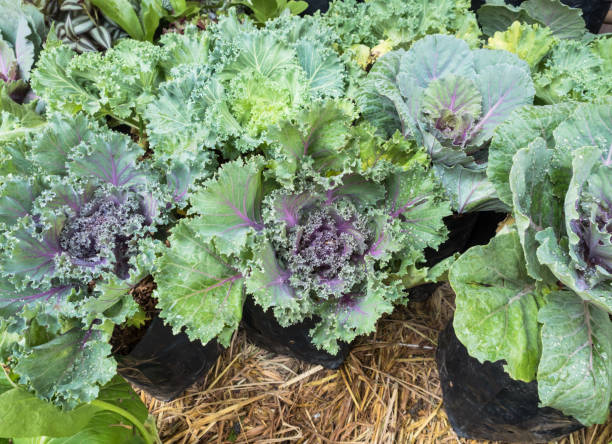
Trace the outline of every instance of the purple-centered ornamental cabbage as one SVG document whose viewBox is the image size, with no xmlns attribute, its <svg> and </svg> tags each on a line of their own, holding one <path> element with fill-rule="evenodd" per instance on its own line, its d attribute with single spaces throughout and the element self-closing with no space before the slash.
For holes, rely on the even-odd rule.
<svg viewBox="0 0 612 444">
<path fill-rule="evenodd" d="M 150 237 L 161 223 L 166 223 L 168 211 L 181 203 L 188 180 L 182 171 L 172 170 L 165 181 L 141 157 L 145 151 L 125 135 L 111 131 L 79 114 L 73 117 L 53 116 L 38 135 L 18 143 L 6 143 L 0 147 L 8 153 L 12 172 L 0 178 L 0 226 L 4 234 L 0 247 L 0 321 L 11 331 L 19 334 L 19 341 L 3 345 L 2 358 L 10 357 L 11 368 L 27 386 L 43 398 L 68 408 L 95 398 L 99 388 L 114 376 L 116 364 L 110 356 L 109 340 L 113 325 L 122 323 L 136 312 L 137 306 L 129 294 L 130 289 L 150 272 L 154 246 Z"/>
<path fill-rule="evenodd" d="M 331 102 L 315 106 L 301 115 L 298 123 L 286 122 L 269 131 L 276 143 L 266 159 L 259 156 L 225 163 L 216 176 L 190 197 L 190 218 L 183 220 L 172 231 L 169 247 L 158 262 L 155 275 L 161 316 L 178 331 L 184 328 L 189 337 L 206 342 L 215 337 L 227 345 L 241 318 L 243 301 L 247 294 L 265 309 L 271 308 L 280 324 L 286 326 L 311 318 L 316 321 L 310 332 L 313 344 L 331 353 L 338 351 L 338 341 L 352 341 L 356 336 L 374 331 L 377 319 L 405 300 L 403 281 L 396 276 L 424 262 L 423 250 L 428 246 L 435 248 L 445 239 L 446 231 L 442 219 L 450 213 L 449 205 L 429 166 L 429 157 L 399 136 L 387 141 L 369 134 L 366 128 L 352 126 L 352 115 L 346 113 L 345 104 Z"/>
<path fill-rule="evenodd" d="M 472 50 L 465 41 L 452 36 L 439 34 L 428 36 L 414 43 L 408 51 L 402 49 L 389 52 L 377 61 L 361 86 L 357 99 L 365 119 L 373 124 L 379 132 L 388 136 L 399 130 L 406 139 L 415 139 L 425 147 L 431 157 L 437 175 L 443 183 L 454 210 L 460 213 L 488 210 L 504 211 L 508 209 L 498 198 L 486 175 L 488 145 L 496 127 L 506 120 L 514 109 L 532 103 L 535 92 L 528 65 L 512 53 L 500 50 L 480 49 Z"/>
</svg>

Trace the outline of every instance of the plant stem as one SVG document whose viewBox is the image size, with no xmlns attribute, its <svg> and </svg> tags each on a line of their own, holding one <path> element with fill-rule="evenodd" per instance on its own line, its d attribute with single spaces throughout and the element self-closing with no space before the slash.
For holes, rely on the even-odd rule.
<svg viewBox="0 0 612 444">
<path fill-rule="evenodd" d="M 107 402 L 99 400 L 94 400 L 91 404 L 105 410 L 108 410 L 116 413 L 122 416 L 131 422 L 138 430 L 145 440 L 146 444 L 155 444 L 157 440 L 144 426 L 134 415 L 127 411 L 117 406 Z"/>
</svg>

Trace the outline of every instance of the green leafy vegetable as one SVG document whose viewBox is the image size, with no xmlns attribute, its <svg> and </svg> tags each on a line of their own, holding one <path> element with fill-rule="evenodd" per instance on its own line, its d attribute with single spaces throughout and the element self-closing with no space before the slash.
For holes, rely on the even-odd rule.
<svg viewBox="0 0 612 444">
<path fill-rule="evenodd" d="M 506 206 L 497 199 L 493 187 L 487 180 L 485 173 L 488 144 L 496 128 L 508 118 L 513 110 L 532 102 L 534 91 L 527 64 L 509 52 L 483 49 L 473 50 L 462 40 L 446 35 L 432 35 L 418 41 L 408 51 L 398 50 L 385 55 L 374 65 L 362 87 L 357 98 L 365 119 L 373 123 L 381 133 L 389 135 L 398 130 L 407 138 L 414 138 L 425 147 L 432 158 L 437 173 L 444 184 L 455 211 L 462 212 L 489 210 L 506 210 Z"/>
<path fill-rule="evenodd" d="M 477 12 L 479 21 L 485 34 L 490 36 L 499 31 L 505 31 L 515 21 L 531 24 L 535 23 L 550 28 L 554 36 L 561 39 L 580 39 L 587 33 L 581 10 L 576 8 L 572 8 L 562 3 L 558 0 L 527 0 L 517 7 L 493 0 L 488 0 Z"/>
<path fill-rule="evenodd" d="M 504 199 L 511 198 L 516 225 L 509 233 L 501 232 L 487 246 L 471 248 L 451 266 L 450 281 L 457 294 L 456 332 L 470 353 L 482 360 L 505 360 L 511 377 L 537 381 L 542 405 L 556 408 L 588 425 L 605 421 L 612 398 L 612 367 L 607 357 L 612 350 L 612 297 L 612 116 L 609 106 L 590 104 L 563 104 L 555 107 L 526 107 L 517 111 L 497 130 L 490 148 L 489 176 Z"/>
<path fill-rule="evenodd" d="M 25 385 L 40 397 L 69 409 L 96 398 L 99 388 L 115 376 L 116 364 L 110 353 L 109 340 L 113 325 L 122 323 L 137 310 L 129 291 L 151 271 L 151 243 L 145 240 L 167 221 L 167 211 L 182 203 L 181 181 L 169 175 L 165 182 L 147 161 L 138 161 L 144 151 L 127 136 L 110 131 L 81 114 L 70 116 L 53 115 L 41 132 L 18 143 L 6 144 L 8 172 L 0 178 L 0 223 L 4 236 L 0 248 L 0 321 L 20 337 L 2 352 L 11 368 Z"/>
<path fill-rule="evenodd" d="M 263 24 L 272 19 L 277 18 L 287 10 L 292 14 L 299 14 L 308 8 L 308 4 L 306 1 L 286 0 L 245 0 L 241 1 L 236 1 L 232 4 L 247 6 L 252 12 L 256 23 Z"/>
<path fill-rule="evenodd" d="M 203 189 L 190 197 L 192 218 L 176 227 L 170 239 L 171 246 L 158 261 L 158 297 L 164 318 L 177 330 L 184 327 L 191 337 L 206 342 L 215 337 L 227 345 L 240 319 L 243 294 L 249 292 L 264 309 L 272 308 L 278 321 L 285 326 L 312 317 L 318 320 L 310 333 L 314 344 L 332 353 L 338 351 L 338 341 L 350 341 L 358 335 L 373 331 L 378 318 L 404 300 L 400 287 L 401 280 L 391 280 L 385 268 L 401 261 L 402 269 L 395 268 L 395 274 L 422 273 L 414 270 L 424 262 L 424 248 L 438 246 L 447 234 L 442 219 L 451 212 L 423 152 L 398 136 L 388 143 L 398 152 L 392 159 L 382 156 L 383 150 L 391 148 L 380 137 L 368 135 L 367 127 L 354 126 L 350 107 L 342 101 L 327 101 L 305 110 L 293 121 L 285 121 L 269 131 L 269 145 L 265 160 L 258 156 L 224 163 L 214 178 L 204 183 Z"/>
</svg>

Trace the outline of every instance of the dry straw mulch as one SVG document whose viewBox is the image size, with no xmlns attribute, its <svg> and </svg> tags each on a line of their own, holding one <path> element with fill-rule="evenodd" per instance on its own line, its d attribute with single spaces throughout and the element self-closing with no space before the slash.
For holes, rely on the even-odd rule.
<svg viewBox="0 0 612 444">
<path fill-rule="evenodd" d="M 155 417 L 164 444 L 203 443 L 310 443 L 323 444 L 466 443 L 474 444 L 478 441 L 458 439 L 450 426 L 442 408 L 442 400 L 435 360 L 435 350 L 438 333 L 453 315 L 453 294 L 448 287 L 442 287 L 426 302 L 412 304 L 379 321 L 377 333 L 359 340 L 344 365 L 337 371 L 324 370 L 320 366 L 308 365 L 294 359 L 268 353 L 247 342 L 243 331 L 236 335 L 231 346 L 220 358 L 205 380 L 191 388 L 181 398 L 169 403 L 160 402 L 142 395 Z M 578 432 L 559 442 L 563 444 L 606 444 L 612 441 L 612 422 Z"/>
</svg>

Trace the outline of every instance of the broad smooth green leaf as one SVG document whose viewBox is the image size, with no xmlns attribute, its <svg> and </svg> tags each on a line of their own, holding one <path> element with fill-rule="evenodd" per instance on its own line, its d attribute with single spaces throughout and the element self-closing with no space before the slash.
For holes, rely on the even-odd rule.
<svg viewBox="0 0 612 444">
<path fill-rule="evenodd" d="M 453 208 L 458 214 L 481 211 L 490 211 L 507 212 L 509 207 L 498 199 L 495 189 L 487 177 L 484 170 L 473 170 L 466 168 L 461 165 L 456 165 L 452 167 L 446 167 L 441 165 L 434 168 L 443 185 L 450 200 Z"/>
<path fill-rule="evenodd" d="M 477 10 L 478 21 L 481 25 L 484 34 L 488 36 L 493 36 L 497 32 L 502 32 L 509 28 L 514 21 L 530 24 L 537 22 L 532 18 L 522 8 L 510 5 L 500 4 L 493 4 L 493 2 L 488 2 Z"/>
<path fill-rule="evenodd" d="M 454 328 L 458 338 L 466 347 L 470 355 L 482 362 L 506 360 L 505 370 L 515 379 L 529 382 L 535 378 L 541 350 L 537 317 L 538 311 L 538 299 L 542 298 L 536 286 L 536 282 L 528 276 L 519 237 L 515 232 L 497 235 L 488 245 L 472 247 L 451 266 L 449 280 L 456 294 L 456 309 L 454 321 Z"/>
<path fill-rule="evenodd" d="M 145 35 L 143 29 L 134 9 L 128 0 L 91 0 L 91 3 L 98 7 L 102 12 L 122 28 L 133 38 L 137 40 L 145 40 Z"/>
<path fill-rule="evenodd" d="M 568 6 L 562 2 L 555 0 L 529 0 L 522 4 L 522 8 L 526 11 L 528 15 L 552 30 L 554 36 L 563 39 L 572 39 L 579 40 L 585 35 L 586 29 L 581 9 Z"/>
<path fill-rule="evenodd" d="M 161 315 L 173 328 L 177 333 L 185 326 L 185 331 L 192 340 L 200 339 L 205 344 L 217 337 L 222 344 L 227 346 L 242 317 L 243 291 L 243 277 L 241 273 L 230 266 L 225 258 L 216 251 L 211 242 L 204 242 L 198 235 L 198 227 L 202 225 L 197 218 L 181 221 L 173 230 L 169 241 L 171 246 L 159 259 L 157 272 L 154 274 L 157 285 L 155 295 L 158 299 L 158 307 L 162 310 Z"/>
<path fill-rule="evenodd" d="M 144 40 L 152 42 L 155 32 L 159 25 L 161 19 L 166 13 L 162 5 L 160 0 L 142 0 L 140 3 L 140 13 L 144 37 Z"/>
<path fill-rule="evenodd" d="M 571 289 L 583 299 L 592 303 L 608 313 L 612 313 L 612 290 L 609 285 L 592 288 L 585 288 L 580 284 L 581 278 L 572 264 L 570 255 L 559 243 L 559 241 L 552 228 L 548 228 L 543 231 L 536 234 L 536 239 L 540 245 L 537 251 L 537 257 L 541 264 L 546 265 L 555 276 L 565 285 Z"/>
<path fill-rule="evenodd" d="M 612 106 L 607 105 L 582 104 L 577 107 L 572 115 L 558 126 L 554 132 L 554 137 L 557 144 L 557 148 L 570 152 L 577 148 L 588 146 L 598 147 L 604 154 L 604 159 L 612 155 L 612 110 Z"/>
<path fill-rule="evenodd" d="M 99 409 L 88 404 L 82 405 L 71 411 L 64 411 L 50 402 L 44 401 L 20 386 L 13 387 L 8 383 L 8 389 L 0 393 L 0 437 L 12 438 L 46 436 L 53 437 L 70 436 L 82 429 Z M 2 384 L 6 381 L 5 375 L 0 375 L 4 381 L 0 383 L 0 389 L 5 388 Z"/>
<path fill-rule="evenodd" d="M 299 0 L 291 0 L 288 2 L 286 7 L 290 10 L 293 15 L 297 15 L 305 11 L 308 7 L 308 2 Z"/>
<path fill-rule="evenodd" d="M 85 404 L 77 408 L 74 412 L 87 408 L 91 413 L 89 421 L 77 430 L 64 437 L 53 437 L 57 435 L 37 436 L 13 439 L 13 444 L 152 444 L 157 442 L 157 433 L 153 424 L 148 422 L 148 410 L 128 383 L 121 376 L 116 376 L 107 384 L 101 388 L 98 399 L 89 404 Z M 69 420 L 72 412 L 59 411 L 62 416 L 49 416 L 46 421 L 60 422 Z"/>
<path fill-rule="evenodd" d="M 538 321 L 542 323 L 542 346 L 543 350 L 538 370 L 538 392 L 542 405 L 555 408 L 575 418 L 586 426 L 605 422 L 609 414 L 609 407 L 612 400 L 612 325 L 608 313 L 581 299 L 569 291 L 558 291 L 547 295 L 548 302 L 539 312 Z"/>
<path fill-rule="evenodd" d="M 478 11 L 478 15 L 484 34 L 491 36 L 498 31 L 505 31 L 515 21 L 531 24 L 538 23 L 550 28 L 554 36 L 564 39 L 581 39 L 586 32 L 585 23 L 580 9 L 570 7 L 557 0 L 528 0 L 517 7 L 500 3 L 483 5 Z"/>
</svg>

